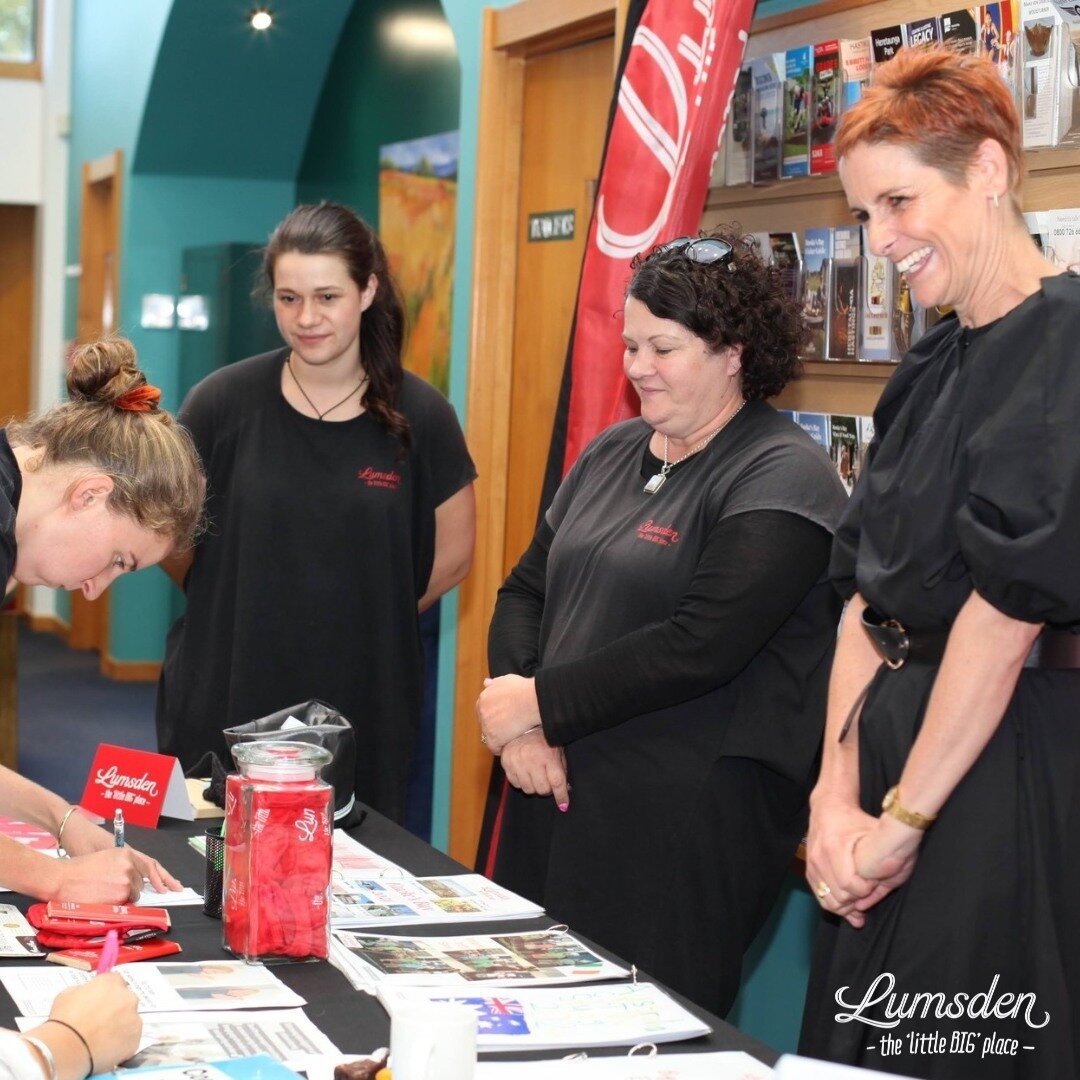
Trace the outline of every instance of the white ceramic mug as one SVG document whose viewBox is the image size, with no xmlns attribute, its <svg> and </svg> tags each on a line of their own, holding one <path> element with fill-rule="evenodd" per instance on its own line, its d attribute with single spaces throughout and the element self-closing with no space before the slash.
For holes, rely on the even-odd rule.
<svg viewBox="0 0 1080 1080">
<path fill-rule="evenodd" d="M 395 1080 L 473 1080 L 477 1053 L 476 1048 L 477 1021 L 474 1011 L 466 1006 L 447 1003 L 424 1002 L 420 1003 L 399 1003 L 394 1006 L 391 1017 L 390 1063 Z"/>
</svg>

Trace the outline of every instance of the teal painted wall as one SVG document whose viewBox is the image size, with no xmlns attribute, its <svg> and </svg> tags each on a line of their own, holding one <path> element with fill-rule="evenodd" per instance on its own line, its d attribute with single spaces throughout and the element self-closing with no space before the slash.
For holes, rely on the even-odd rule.
<svg viewBox="0 0 1080 1080">
<path fill-rule="evenodd" d="M 349 204 L 376 227 L 378 222 L 378 151 L 382 145 L 458 129 L 461 71 L 439 0 L 373 0 L 355 5 L 344 26 L 312 122 L 297 180 L 297 201 L 308 202 L 329 199 Z M 394 31 L 412 19 L 435 31 L 446 28 L 447 46 L 420 49 L 402 44 Z"/>
<path fill-rule="evenodd" d="M 178 293 L 182 250 L 188 246 L 235 242 L 263 242 L 274 225 L 294 204 L 296 175 L 324 76 L 352 0 L 321 0 L 314 8 L 304 0 L 280 0 L 273 6 L 279 21 L 265 37 L 247 27 L 245 7 L 211 0 L 79 0 L 75 10 L 72 83 L 72 143 L 69 200 L 68 262 L 78 262 L 81 163 L 120 149 L 124 156 L 118 331 L 132 338 L 149 378 L 163 388 L 165 407 L 177 407 L 178 331 L 142 331 L 138 325 L 143 293 Z M 109 653 L 119 661 L 159 661 L 172 615 L 171 585 L 160 571 L 152 570 L 118 582 L 110 591 Z M 70 282 L 65 299 L 66 336 L 75 336 L 77 283 Z M 62 598 L 61 616 L 68 614 L 67 597 Z"/>
</svg>

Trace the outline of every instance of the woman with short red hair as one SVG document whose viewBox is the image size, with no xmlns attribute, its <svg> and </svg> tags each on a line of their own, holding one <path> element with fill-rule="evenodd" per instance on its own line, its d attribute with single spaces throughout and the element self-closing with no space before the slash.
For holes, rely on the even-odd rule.
<svg viewBox="0 0 1080 1080">
<path fill-rule="evenodd" d="M 1080 892 L 1080 864 L 1070 850 L 1080 811 L 1080 560 L 1080 279 L 1046 262 L 1023 226 L 1017 194 L 1023 170 L 1020 119 L 995 67 L 982 58 L 904 50 L 877 71 L 874 85 L 843 119 L 837 142 L 841 180 L 855 216 L 867 226 L 871 249 L 899 267 L 920 305 L 954 310 L 915 346 L 892 377 L 875 414 L 876 439 L 836 537 L 830 575 L 848 601 L 834 663 L 821 776 L 812 797 L 806 874 L 825 912 L 810 982 L 801 1046 L 806 1054 L 918 1077 L 1076 1077 L 1078 1072 L 1076 1012 L 1080 1001 L 1080 927 L 1071 902 Z"/>
</svg>

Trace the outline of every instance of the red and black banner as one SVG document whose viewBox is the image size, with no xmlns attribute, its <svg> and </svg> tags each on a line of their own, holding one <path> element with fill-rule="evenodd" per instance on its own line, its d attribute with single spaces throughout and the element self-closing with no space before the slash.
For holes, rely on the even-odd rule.
<svg viewBox="0 0 1080 1080">
<path fill-rule="evenodd" d="M 631 0 L 597 194 L 586 247 L 571 338 L 549 455 L 542 506 L 547 506 L 557 486 L 587 443 L 606 426 L 637 414 L 638 403 L 623 374 L 620 324 L 611 315 L 621 309 L 632 256 L 658 243 L 697 231 L 708 189 L 712 164 L 742 59 L 755 0 Z"/>
<path fill-rule="evenodd" d="M 742 59 L 755 0 L 631 0 L 604 150 L 596 200 L 590 225 L 540 507 L 541 515 L 564 476 L 589 441 L 605 427 L 638 413 L 638 401 L 623 375 L 621 323 L 612 316 L 622 308 L 632 257 L 660 242 L 698 231 L 716 150 Z M 495 864 L 505 792 L 501 770 L 496 768 L 480 848 L 479 868 L 491 877 Z"/>
</svg>

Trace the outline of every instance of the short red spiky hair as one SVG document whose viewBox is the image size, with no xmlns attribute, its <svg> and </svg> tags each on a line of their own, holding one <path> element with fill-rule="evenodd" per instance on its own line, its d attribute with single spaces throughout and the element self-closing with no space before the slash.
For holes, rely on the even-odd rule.
<svg viewBox="0 0 1080 1080">
<path fill-rule="evenodd" d="M 874 82 L 843 116 L 836 138 L 836 153 L 839 160 L 860 143 L 892 143 L 906 147 L 922 164 L 939 169 L 954 183 L 963 184 L 979 146 L 986 138 L 999 142 L 1008 160 L 1010 191 L 1016 193 L 1024 173 L 1021 121 L 1009 90 L 994 64 L 981 57 L 937 49 L 901 49 L 891 60 L 874 68 Z"/>
</svg>

